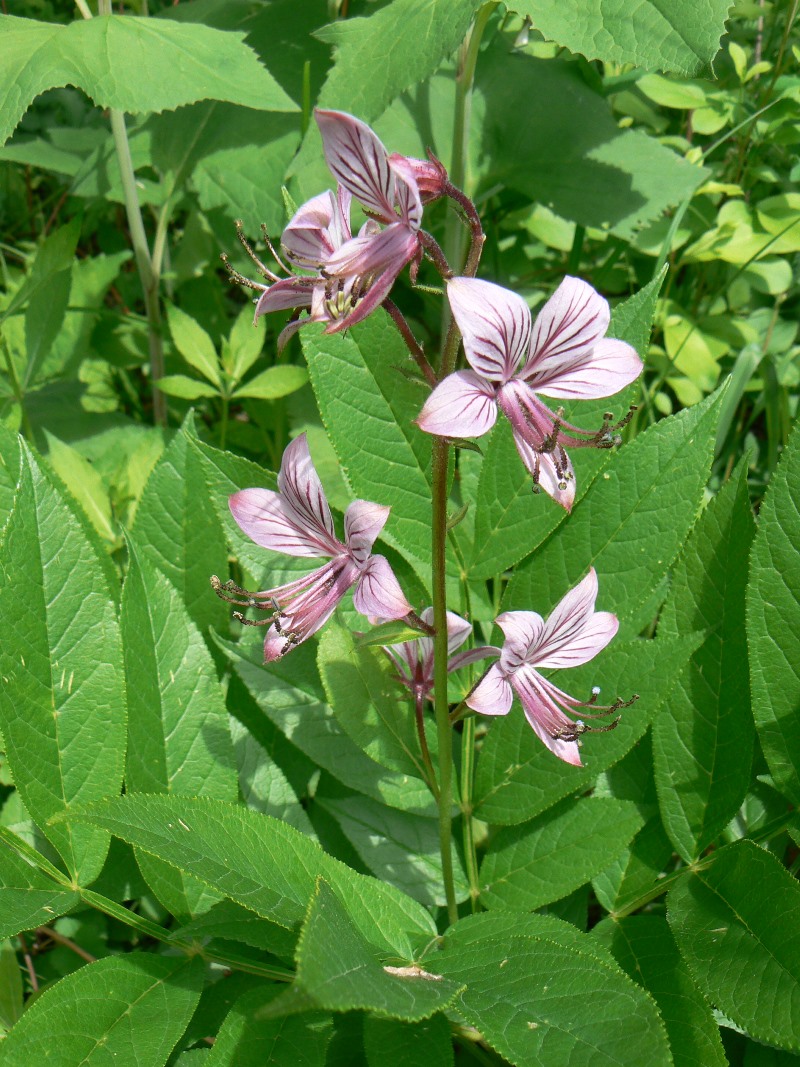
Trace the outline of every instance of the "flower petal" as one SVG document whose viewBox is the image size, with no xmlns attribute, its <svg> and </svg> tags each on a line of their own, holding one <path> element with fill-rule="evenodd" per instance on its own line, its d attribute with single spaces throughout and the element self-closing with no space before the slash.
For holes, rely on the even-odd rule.
<svg viewBox="0 0 800 1067">
<path fill-rule="evenodd" d="M 346 544 L 351 556 L 360 564 L 364 564 L 369 557 L 375 541 L 385 525 L 391 511 L 390 507 L 362 500 L 357 500 L 350 504 L 346 512 L 344 523 Z"/>
<path fill-rule="evenodd" d="M 274 623 L 268 630 L 264 647 L 265 663 L 279 658 L 320 629 L 333 613 L 339 603 L 358 576 L 358 567 L 346 557 L 340 556 L 300 580 L 272 590 L 274 601 L 280 605 L 279 628 Z"/>
<path fill-rule="evenodd" d="M 527 611 L 509 611 L 498 616 L 495 621 L 504 633 L 505 639 L 500 661 L 505 673 L 512 673 L 519 669 L 525 662 L 532 662 L 544 631 L 544 621 L 538 613 Z"/>
<path fill-rule="evenodd" d="M 597 342 L 590 352 L 582 356 L 569 366 L 565 366 L 559 374 L 548 382 L 535 386 L 542 395 L 560 398 L 582 398 L 586 399 L 608 397 L 618 392 L 637 378 L 642 372 L 643 364 L 636 351 L 631 345 L 619 340 L 604 338 Z"/>
<path fill-rule="evenodd" d="M 229 504 L 234 519 L 244 532 L 257 544 L 268 549 L 289 555 L 315 557 L 333 555 L 340 551 L 340 547 L 332 546 L 328 537 L 320 537 L 318 533 L 299 521 L 294 509 L 287 507 L 280 494 L 266 489 L 252 488 L 237 492 L 230 497 Z"/>
<path fill-rule="evenodd" d="M 422 202 L 412 168 L 408 166 L 405 157 L 395 158 L 389 156 L 389 164 L 396 177 L 395 188 L 396 203 L 402 220 L 410 228 L 416 232 L 420 229 L 422 218 Z"/>
<path fill-rule="evenodd" d="M 567 276 L 539 313 L 533 327 L 530 357 L 520 375 L 538 391 L 543 391 L 548 384 L 557 382 L 563 372 L 590 355 L 595 344 L 605 335 L 610 319 L 609 304 L 589 284 L 579 279 Z"/>
<path fill-rule="evenodd" d="M 354 275 L 366 276 L 392 269 L 396 275 L 415 254 L 419 246 L 418 236 L 402 222 L 398 222 L 377 233 L 351 238 L 326 262 L 325 269 L 327 275 L 340 276 Z"/>
<path fill-rule="evenodd" d="M 522 298 L 509 290 L 489 282 L 468 278 L 454 278 L 447 283 L 447 294 L 454 317 L 462 334 L 467 360 L 476 372 L 491 381 L 506 381 L 511 377 L 519 364 L 528 354 L 531 335 L 531 317 L 529 308 Z"/>
<path fill-rule="evenodd" d="M 299 266 L 311 269 L 321 269 L 330 256 L 342 241 L 335 242 L 331 227 L 335 220 L 338 206 L 335 195 L 329 190 L 304 203 L 294 215 L 284 230 L 281 239 L 281 244 L 288 258 Z"/>
<path fill-rule="evenodd" d="M 363 296 L 354 299 L 352 308 L 341 318 L 330 318 L 325 333 L 336 333 L 347 329 L 368 317 L 383 301 L 388 295 L 396 278 L 396 274 L 393 270 L 389 269 L 373 280 Z M 356 286 L 354 285 L 350 287 L 351 293 Z"/>
<path fill-rule="evenodd" d="M 376 616 L 389 620 L 403 619 L 412 609 L 405 597 L 390 565 L 383 556 L 375 555 L 370 558 L 359 579 L 354 594 L 354 605 L 357 611 L 366 616 Z"/>
<path fill-rule="evenodd" d="M 312 290 L 315 279 L 309 278 L 303 278 L 290 277 L 281 280 L 266 288 L 256 302 L 254 323 L 257 323 L 261 315 L 270 312 L 295 308 L 310 307 L 312 300 Z"/>
<path fill-rule="evenodd" d="M 529 724 L 533 729 L 537 736 L 548 749 L 561 760 L 576 767 L 583 766 L 580 756 L 580 747 L 578 741 L 568 741 L 553 738 L 537 721 L 526 714 Z"/>
<path fill-rule="evenodd" d="M 568 455 L 564 451 L 559 457 L 559 469 L 557 469 L 553 453 L 540 452 L 533 448 L 515 430 L 514 441 L 523 463 L 535 480 L 535 484 L 568 512 L 570 512 L 574 503 L 576 492 L 576 484 L 574 470 Z"/>
<path fill-rule="evenodd" d="M 616 616 L 608 612 L 596 612 L 594 608 L 598 589 L 596 572 L 593 567 L 584 579 L 564 596 L 547 619 L 534 664 L 542 668 L 563 668 L 581 665 L 589 661 L 603 649 L 616 634 L 619 624 Z"/>
<path fill-rule="evenodd" d="M 357 118 L 344 112 L 316 109 L 315 118 L 322 134 L 325 157 L 331 171 L 339 183 L 351 192 L 364 207 L 386 221 L 393 221 L 396 217 L 394 206 L 396 185 L 394 173 L 390 166 L 386 150 L 371 128 Z"/>
<path fill-rule="evenodd" d="M 466 698 L 465 704 L 480 714 L 501 716 L 509 713 L 513 700 L 513 693 L 511 685 L 498 664 L 494 664 Z"/>
<path fill-rule="evenodd" d="M 513 676 L 512 685 L 520 700 L 528 722 L 541 741 L 560 759 L 577 766 L 581 766 L 579 744 L 575 741 L 567 741 L 557 736 L 560 730 L 573 731 L 576 725 L 539 687 L 540 678 L 534 670 L 526 665 Z"/>
<path fill-rule="evenodd" d="M 423 431 L 447 437 L 480 437 L 491 429 L 497 419 L 497 406 L 493 386 L 473 371 L 459 371 L 450 375 L 436 387 L 429 397 L 416 421 Z"/>
<path fill-rule="evenodd" d="M 298 525 L 321 543 L 327 544 L 331 556 L 343 551 L 344 547 L 336 537 L 331 513 L 322 486 L 311 459 L 305 433 L 301 433 L 284 451 L 278 476 L 278 485 L 282 498 L 292 511 Z"/>
</svg>

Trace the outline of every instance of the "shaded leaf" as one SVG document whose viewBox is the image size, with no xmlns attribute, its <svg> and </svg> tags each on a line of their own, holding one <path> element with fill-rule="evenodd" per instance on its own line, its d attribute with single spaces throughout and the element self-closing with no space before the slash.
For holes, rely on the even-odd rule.
<svg viewBox="0 0 800 1067">
<path fill-rule="evenodd" d="M 99 875 L 108 847 L 108 835 L 87 828 L 49 825 L 50 817 L 74 805 L 118 794 L 121 786 L 125 746 L 125 691 L 119 630 L 115 610 L 99 558 L 77 518 L 24 443 L 20 483 L 5 533 L 0 586 L 0 618 L 5 636 L 0 648 L 0 718 L 8 762 L 16 785 L 30 814 L 61 853 L 71 872 L 85 884 Z"/>
<path fill-rule="evenodd" d="M 796 1022 L 800 1005 L 800 887 L 772 855 L 745 839 L 717 851 L 697 869 L 688 872 L 672 887 L 668 899 L 668 917 L 676 942 L 700 990 L 721 1011 L 753 1037 L 795 1051 L 799 1046 Z"/>
<path fill-rule="evenodd" d="M 170 109 L 202 99 L 214 98 L 264 110 L 293 111 L 296 107 L 245 44 L 240 33 L 226 33 L 209 27 L 162 20 L 115 15 L 75 21 L 67 26 L 10 16 L 4 17 L 4 46 L 0 81 L 7 89 L 0 99 L 4 120 L 0 128 L 0 144 L 5 142 L 34 98 L 48 89 L 69 84 L 83 89 L 98 106 L 132 113 Z"/>
</svg>

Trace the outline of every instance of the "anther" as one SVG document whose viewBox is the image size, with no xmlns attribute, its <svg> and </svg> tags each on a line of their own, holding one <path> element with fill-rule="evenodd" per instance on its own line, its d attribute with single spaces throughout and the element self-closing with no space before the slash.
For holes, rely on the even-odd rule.
<svg viewBox="0 0 800 1067">
<path fill-rule="evenodd" d="M 232 283 L 240 284 L 245 287 L 258 292 L 264 292 L 268 287 L 260 283 L 255 282 L 247 278 L 232 267 L 226 253 L 221 253 L 220 257 Z"/>
</svg>

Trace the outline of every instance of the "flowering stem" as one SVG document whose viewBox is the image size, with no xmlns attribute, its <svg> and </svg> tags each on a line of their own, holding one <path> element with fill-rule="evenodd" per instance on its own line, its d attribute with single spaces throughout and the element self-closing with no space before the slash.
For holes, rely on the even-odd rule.
<svg viewBox="0 0 800 1067">
<path fill-rule="evenodd" d="M 475 717 L 471 716 L 465 720 L 462 736 L 461 799 L 464 853 L 470 889 L 470 902 L 473 913 L 478 910 L 478 898 L 480 894 L 476 848 L 475 848 L 472 798 L 473 794 L 475 761 Z"/>
<path fill-rule="evenodd" d="M 449 920 L 451 924 L 457 921 L 458 914 L 455 896 L 451 842 L 452 832 L 451 817 L 453 760 L 452 755 L 452 740 L 447 692 L 448 684 L 448 639 L 446 609 L 445 561 L 447 537 L 447 484 L 449 445 L 443 438 L 435 437 L 433 442 L 432 473 L 432 573 L 434 625 L 436 630 L 434 641 L 434 703 L 437 726 L 439 769 L 439 832 L 443 878 Z"/>
<path fill-rule="evenodd" d="M 386 297 L 382 305 L 392 319 L 406 344 L 411 355 L 430 386 L 434 388 L 437 383 L 435 373 L 425 356 L 423 348 L 414 336 L 406 320 L 393 301 Z"/>
<path fill-rule="evenodd" d="M 427 742 L 424 719 L 424 697 L 418 693 L 415 697 L 415 717 L 422 758 L 428 775 L 428 784 L 434 797 L 438 802 L 439 792 L 436 777 L 429 748 Z"/>
</svg>

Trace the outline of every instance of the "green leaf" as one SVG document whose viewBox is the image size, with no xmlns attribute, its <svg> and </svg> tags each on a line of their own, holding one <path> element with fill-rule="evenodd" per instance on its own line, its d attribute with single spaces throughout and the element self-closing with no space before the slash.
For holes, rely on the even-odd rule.
<svg viewBox="0 0 800 1067">
<path fill-rule="evenodd" d="M 171 932 L 175 941 L 185 943 L 194 941 L 203 946 L 207 945 L 210 939 L 239 942 L 276 956 L 288 962 L 292 961 L 297 939 L 296 933 L 258 916 L 230 900 L 225 899 L 215 904 L 207 911 Z"/>
<path fill-rule="evenodd" d="M 295 392 L 308 382 L 308 373 L 305 368 L 289 364 L 284 364 L 268 368 L 243 384 L 234 394 L 234 398 L 252 398 L 266 400 L 275 400 Z"/>
<path fill-rule="evenodd" d="M 46 90 L 70 84 L 84 90 L 98 106 L 133 113 L 171 109 L 203 99 L 218 99 L 262 110 L 294 111 L 296 106 L 258 61 L 240 33 L 224 32 L 200 25 L 156 19 L 112 15 L 62 25 L 9 16 L 4 19 L 4 43 L 0 82 L 7 90 L 0 97 L 0 109 L 5 117 L 0 127 L 0 144 L 5 142 L 34 98 Z"/>
<path fill-rule="evenodd" d="M 121 624 L 128 691 L 128 747 L 125 779 L 128 791 L 211 797 L 233 801 L 237 798 L 237 778 L 225 702 L 216 677 L 214 663 L 202 637 L 184 609 L 175 590 L 131 539 L 129 543 L 129 566 L 122 597 Z M 186 915 L 205 910 L 219 898 L 203 885 L 146 856 L 139 858 L 142 872 L 160 900 L 175 915 Z"/>
<path fill-rule="evenodd" d="M 241 795 L 248 807 L 283 821 L 311 837 L 315 836 L 312 826 L 305 811 L 280 767 L 275 763 L 242 723 L 231 717 L 230 728 L 238 770 Z"/>
<path fill-rule="evenodd" d="M 236 645 L 218 640 L 219 645 L 233 663 L 237 673 L 261 710 L 295 746 L 321 767 L 347 786 L 391 806 L 418 813 L 434 815 L 435 809 L 429 790 L 417 777 L 388 771 L 366 755 L 344 731 L 327 703 L 317 670 L 314 647 L 309 644 L 300 646 L 283 659 L 264 666 L 261 647 Z"/>
<path fill-rule="evenodd" d="M 512 7 L 521 15 L 528 16 L 544 37 L 583 55 L 588 59 L 615 64 L 630 64 L 650 70 L 667 70 L 687 75 L 710 69 L 711 62 L 719 49 L 731 0 L 714 0 L 702 10 L 690 5 L 665 5 L 656 0 L 645 0 L 633 10 L 621 0 L 591 0 L 580 5 L 559 3 L 555 0 L 513 0 Z"/>
<path fill-rule="evenodd" d="M 3 1067 L 30 1067 L 31 1063 L 47 1063 L 53 1067 L 74 1067 L 79 1063 L 91 1067 L 101 1067 L 113 1061 L 121 1066 L 147 1063 L 148 1067 L 162 1067 L 183 1032 L 197 1004 L 203 979 L 203 964 L 200 959 L 170 958 L 142 953 L 132 953 L 124 957 L 108 957 L 77 970 L 43 992 L 27 1010 L 2 1044 Z"/>
<path fill-rule="evenodd" d="M 23 1011 L 24 994 L 20 967 L 15 949 L 11 941 L 3 941 L 0 945 L 0 1027 L 4 1031 L 10 1029 L 21 1015 Z"/>
<path fill-rule="evenodd" d="M 592 879 L 592 887 L 602 906 L 613 914 L 632 907 L 644 896 L 652 892 L 672 859 L 673 847 L 657 814 L 647 820 L 628 846 L 606 867 Z"/>
<path fill-rule="evenodd" d="M 354 922 L 350 901 L 346 908 L 336 892 L 321 876 L 317 882 L 298 945 L 297 958 L 297 976 L 292 988 L 265 1009 L 265 1015 L 278 1016 L 317 1007 L 335 1011 L 368 1010 L 381 1016 L 412 1021 L 424 1019 L 449 1006 L 458 990 L 458 984 L 407 966 L 409 972 L 401 975 L 387 971 L 385 963 Z"/>
<path fill-rule="evenodd" d="M 446 57 L 454 52 L 464 39 L 482 0 L 452 0 L 446 5 L 420 3 L 416 0 L 395 0 L 366 17 L 340 20 L 317 31 L 314 36 L 334 46 L 334 65 L 322 88 L 317 102 L 319 107 L 353 111 L 364 121 L 370 122 L 380 116 L 394 98 L 432 74 Z M 315 124 L 311 123 L 292 171 L 299 175 L 304 194 L 311 195 L 325 169 L 321 167 L 321 139 Z"/>
<path fill-rule="evenodd" d="M 513 52 L 513 34 L 498 34 L 481 55 L 477 70 L 473 117 L 472 158 L 483 189 L 502 183 L 557 213 L 582 225 L 604 229 L 629 241 L 643 223 L 659 218 L 667 207 L 684 201 L 709 175 L 709 171 L 685 160 L 641 130 L 621 130 L 607 100 L 588 85 L 576 63 L 564 60 L 536 59 Z M 548 100 L 548 107 L 538 110 L 535 124 L 519 121 L 519 101 Z"/>
<path fill-rule="evenodd" d="M 37 252 L 28 275 L 0 313 L 0 324 L 26 304 L 35 299 L 41 294 L 46 295 L 47 286 L 54 278 L 65 272 L 69 272 L 73 264 L 80 227 L 79 220 L 73 219 L 70 223 L 59 228 L 43 241 Z"/>
<path fill-rule="evenodd" d="M 499 831 L 492 841 L 480 869 L 481 900 L 488 909 L 530 911 L 563 897 L 587 882 L 606 866 L 607 862 L 627 845 L 644 823 L 634 803 L 608 798 L 585 798 L 578 801 L 566 800 L 531 822 Z"/>
<path fill-rule="evenodd" d="M 754 1038 L 794 1051 L 800 1047 L 796 1022 L 800 1008 L 800 886 L 771 854 L 744 839 L 719 850 L 698 869 L 687 871 L 669 892 L 667 913 L 675 940 L 702 993 L 721 1011 Z"/>
<path fill-rule="evenodd" d="M 215 346 L 207 332 L 200 326 L 198 322 L 175 305 L 169 304 L 167 308 L 167 317 L 170 333 L 177 349 L 186 361 L 212 383 L 219 386 L 221 381 L 219 371 L 218 358 Z M 216 389 L 212 395 L 218 394 Z"/>
<path fill-rule="evenodd" d="M 620 450 L 554 537 L 550 538 L 532 560 L 517 569 L 503 600 L 503 608 L 534 610 L 545 615 L 593 565 L 598 571 L 600 607 L 626 617 L 653 592 L 679 551 L 696 518 L 712 460 L 721 391 L 699 404 L 655 425 Z"/>
<path fill-rule="evenodd" d="M 279 985 L 251 990 L 238 999 L 224 1021 L 205 1063 L 205 1067 L 278 1067 L 282 1064 L 290 1064 L 294 1067 L 324 1067 L 327 1049 L 332 1033 L 332 1021 L 330 1015 L 321 1012 L 304 1014 L 295 1018 L 265 1018 L 264 1011 L 281 991 Z"/>
<path fill-rule="evenodd" d="M 558 920 L 547 920 L 540 936 L 531 936 L 535 920 L 543 917 L 516 915 L 512 926 L 494 933 L 488 915 L 460 921 L 444 935 L 444 950 L 424 962 L 426 967 L 466 986 L 454 1006 L 469 1024 L 477 1028 L 496 1051 L 515 1064 L 568 1064 L 573 1067 L 672 1067 L 662 1022 L 651 999 L 607 958 L 603 948 L 576 930 L 565 938 L 558 937 Z"/>
<path fill-rule="evenodd" d="M 317 801 L 335 817 L 365 864 L 378 878 L 391 884 L 427 906 L 443 906 L 447 903 L 444 891 L 438 825 L 438 821 L 389 808 L 363 797 L 337 798 L 318 797 Z M 469 895 L 469 887 L 457 854 L 453 848 L 454 885 L 457 901 L 465 900 Z"/>
<path fill-rule="evenodd" d="M 164 393 L 181 399 L 194 400 L 201 398 L 216 398 L 220 396 L 219 389 L 205 382 L 182 375 L 167 375 L 157 380 L 156 385 Z"/>
<path fill-rule="evenodd" d="M 251 306 L 246 305 L 235 319 L 228 340 L 226 369 L 235 383 L 239 382 L 260 356 L 263 348 L 266 329 L 266 319 L 263 315 L 254 324 Z"/>
<path fill-rule="evenodd" d="M 388 646 L 413 640 L 419 640 L 423 635 L 420 630 L 411 627 L 401 620 L 393 622 L 389 622 L 371 627 L 367 633 L 355 638 L 355 645 L 356 649 L 379 646 Z"/>
<path fill-rule="evenodd" d="M 413 1023 L 370 1016 L 364 1018 L 364 1045 L 369 1067 L 384 1067 L 388 1063 L 396 1067 L 453 1067 L 454 1057 L 450 1028 L 447 1018 L 442 1014 L 436 1014 L 430 1018 Z"/>
<path fill-rule="evenodd" d="M 50 465 L 79 503 L 90 522 L 101 538 L 113 545 L 118 545 L 119 537 L 113 522 L 109 494 L 102 478 L 92 464 L 79 452 L 45 430 L 45 435 L 48 447 L 47 458 Z"/>
<path fill-rule="evenodd" d="M 328 701 L 344 730 L 368 756 L 389 769 L 424 779 L 425 773 L 410 703 L 404 692 L 394 680 L 388 658 L 377 649 L 357 647 L 351 632 L 334 618 L 325 628 L 319 642 L 318 666 Z"/>
<path fill-rule="evenodd" d="M 759 527 L 753 546 L 747 600 L 747 635 L 750 654 L 752 706 L 761 745 L 776 786 L 796 804 L 800 802 L 800 718 L 797 714 L 800 698 L 800 526 L 798 520 L 798 501 L 800 497 L 800 430 L 795 428 L 769 487 L 759 515 Z"/>
<path fill-rule="evenodd" d="M 563 510 L 552 507 L 548 499 L 533 494 L 531 477 L 520 461 L 507 420 L 501 419 L 490 438 L 481 467 L 475 509 L 475 527 L 472 556 L 469 567 L 471 578 L 487 578 L 498 574 L 534 550 L 565 518 Z M 643 359 L 646 354 L 658 295 L 665 271 L 632 296 L 614 308 L 608 335 L 634 345 Z M 601 425 L 603 413 L 611 407 L 623 415 L 638 386 L 632 386 L 612 398 L 596 402 L 580 402 L 565 406 L 565 419 L 583 426 Z M 575 450 L 572 457 L 580 499 L 599 472 L 611 459 L 605 450 Z"/>
<path fill-rule="evenodd" d="M 675 1067 L 726 1067 L 727 1063 L 717 1027 L 710 1009 L 694 982 L 678 951 L 665 919 L 655 915 L 637 915 L 612 922 L 606 919 L 591 931 L 612 951 L 618 963 L 632 979 L 648 991 L 655 1000 L 664 1021 Z"/>
<path fill-rule="evenodd" d="M 28 391 L 35 381 L 63 325 L 72 284 L 72 267 L 80 229 L 80 220 L 74 219 L 68 224 L 60 228 L 46 238 L 40 248 L 34 261 L 28 281 L 31 286 L 25 313 L 25 342 L 27 362 L 21 384 L 23 392 Z"/>
<path fill-rule="evenodd" d="M 749 498 L 744 464 L 701 515 L 672 574 L 669 597 L 659 619 L 659 633 L 669 637 L 704 630 L 707 636 L 681 674 L 653 728 L 656 780 L 663 823 L 678 853 L 689 863 L 699 856 L 736 813 L 749 787 L 754 733 L 750 708 L 746 636 L 743 626 L 748 555 L 755 530 Z"/>
<path fill-rule="evenodd" d="M 311 381 L 326 429 L 354 495 L 378 503 L 391 504 L 392 512 L 380 538 L 407 557 L 427 588 L 430 581 L 431 502 L 430 489 L 430 439 L 412 423 L 423 406 L 419 390 L 395 369 L 407 361 L 407 352 L 387 315 L 373 316 L 346 336 L 341 334 L 325 335 L 312 325 L 301 333 Z"/>
<path fill-rule="evenodd" d="M 0 847 L 0 941 L 17 933 L 51 923 L 54 919 L 68 911 L 80 901 L 78 893 L 66 890 L 7 847 Z"/>
<path fill-rule="evenodd" d="M 21 439 L 17 433 L 13 433 L 0 423 L 0 537 L 2 537 L 2 530 L 12 510 L 18 481 L 20 474 L 20 464 L 21 458 L 20 445 Z"/>
<path fill-rule="evenodd" d="M 363 936 L 382 951 L 409 954 L 413 943 L 436 932 L 426 909 L 391 887 L 356 873 L 322 851 L 314 842 L 293 828 L 247 808 L 205 798 L 129 795 L 70 815 L 76 820 L 97 825 L 191 874 L 254 913 L 293 930 L 302 920 L 318 874 L 346 897 L 353 908 L 353 918 Z"/>
<path fill-rule="evenodd" d="M 74 805 L 118 794 L 121 786 L 125 746 L 125 695 L 120 638 L 116 614 L 97 554 L 64 499 L 24 444 L 21 476 L 14 509 L 6 527 L 0 585 L 0 622 L 5 636 L 0 647 L 0 725 L 13 778 L 27 809 L 62 855 L 71 873 L 85 885 L 99 875 L 109 844 L 107 834 L 83 827 L 47 825 L 50 817 Z"/>
<path fill-rule="evenodd" d="M 275 474 L 258 466 L 251 461 L 232 453 L 219 450 L 197 439 L 192 423 L 186 425 L 187 445 L 191 458 L 191 469 L 200 472 L 204 495 L 210 502 L 218 522 L 224 530 L 226 540 L 236 558 L 254 576 L 261 576 L 271 558 L 275 558 L 275 553 L 268 553 L 246 536 L 232 517 L 228 504 L 230 495 L 246 487 L 261 487 L 277 491 L 277 482 Z M 223 574 L 223 557 L 216 562 Z"/>
<path fill-rule="evenodd" d="M 637 691 L 641 698 L 632 708 L 623 712 L 621 722 L 613 732 L 595 737 L 586 735 L 582 754 L 586 767 L 577 768 L 558 760 L 535 736 L 519 706 L 514 706 L 508 716 L 492 723 L 483 744 L 478 762 L 475 789 L 476 815 L 482 820 L 503 825 L 516 825 L 541 813 L 565 796 L 585 791 L 600 772 L 618 761 L 641 738 L 699 640 L 695 637 L 675 640 L 636 641 L 625 644 L 612 644 L 602 657 L 571 673 L 567 690 L 574 693 L 587 692 L 597 683 L 608 696 L 627 698 Z M 565 681 L 557 674 L 556 683 L 565 688 Z"/>
<path fill-rule="evenodd" d="M 213 573 L 225 573 L 227 566 L 227 548 L 221 524 L 208 491 L 205 475 L 195 447 L 191 443 L 190 422 L 175 435 L 151 474 L 136 513 L 133 533 L 144 554 L 163 572 L 177 590 L 191 618 L 204 635 L 209 625 L 220 631 L 226 629 L 227 609 L 210 588 L 209 579 Z"/>
</svg>

